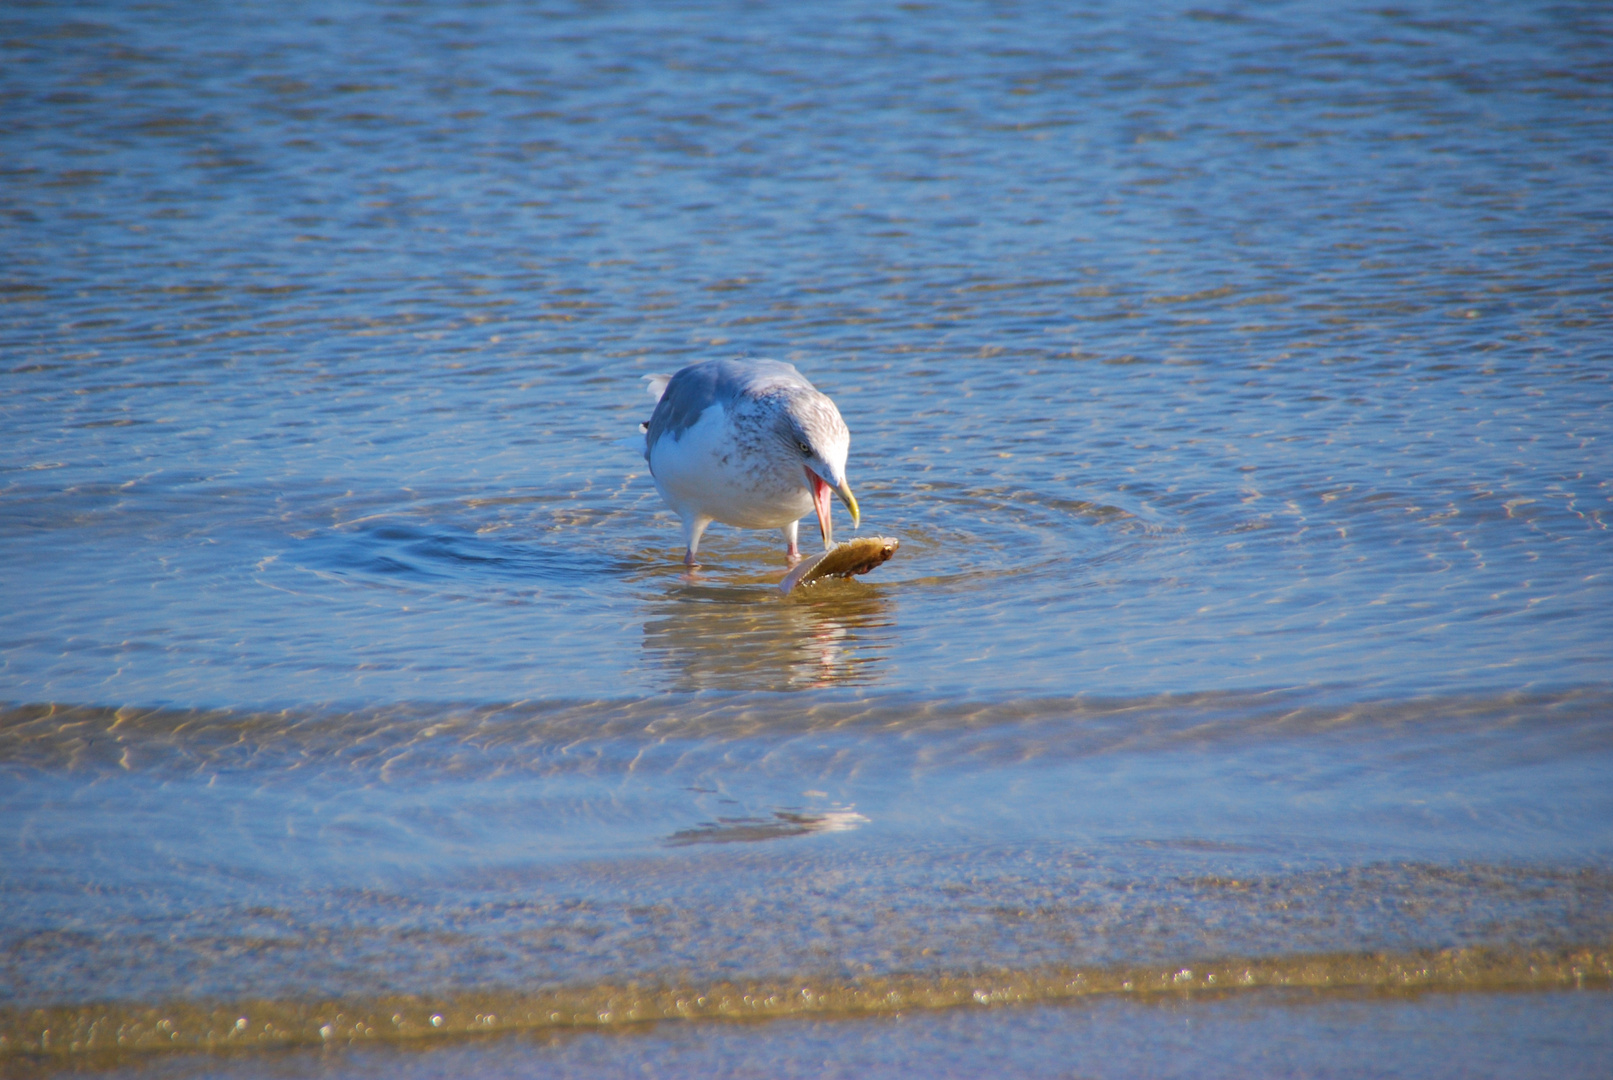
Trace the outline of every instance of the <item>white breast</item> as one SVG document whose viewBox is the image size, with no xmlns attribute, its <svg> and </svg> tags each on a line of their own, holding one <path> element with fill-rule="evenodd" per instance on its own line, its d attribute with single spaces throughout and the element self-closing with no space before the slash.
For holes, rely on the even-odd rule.
<svg viewBox="0 0 1613 1080">
<path fill-rule="evenodd" d="M 697 515 L 742 528 L 776 528 L 801 518 L 813 510 L 801 463 L 776 442 L 755 432 L 738 432 L 720 404 L 713 404 L 701 413 L 698 421 L 676 438 L 666 433 L 650 449 L 648 461 L 655 484 L 665 500 L 679 516 Z"/>
</svg>

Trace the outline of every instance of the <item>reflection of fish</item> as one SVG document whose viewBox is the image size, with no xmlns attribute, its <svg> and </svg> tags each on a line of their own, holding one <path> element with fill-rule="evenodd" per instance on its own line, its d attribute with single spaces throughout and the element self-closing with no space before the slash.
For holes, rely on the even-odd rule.
<svg viewBox="0 0 1613 1080">
<path fill-rule="evenodd" d="M 869 819 L 853 810 L 843 809 L 820 812 L 774 811 L 772 818 L 722 818 L 695 828 L 677 831 L 664 841 L 668 846 L 682 846 L 703 843 L 753 842 L 823 832 L 847 831 L 867 823 Z"/>
<path fill-rule="evenodd" d="M 844 578 L 867 573 L 891 558 L 899 545 L 899 539 L 888 537 L 863 537 L 843 542 L 822 554 L 802 562 L 783 579 L 780 585 L 781 594 L 787 595 L 799 586 L 806 585 L 826 577 L 836 576 Z"/>
</svg>

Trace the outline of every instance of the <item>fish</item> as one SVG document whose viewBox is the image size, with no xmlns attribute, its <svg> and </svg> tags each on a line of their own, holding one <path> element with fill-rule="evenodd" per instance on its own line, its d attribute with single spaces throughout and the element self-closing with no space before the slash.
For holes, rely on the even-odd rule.
<svg viewBox="0 0 1613 1080">
<path fill-rule="evenodd" d="M 896 537 L 858 537 L 838 544 L 821 554 L 805 559 L 785 576 L 779 586 L 781 595 L 788 596 L 797 589 L 829 577 L 849 578 L 854 575 L 865 574 L 886 562 L 895 554 L 900 542 Z"/>
</svg>

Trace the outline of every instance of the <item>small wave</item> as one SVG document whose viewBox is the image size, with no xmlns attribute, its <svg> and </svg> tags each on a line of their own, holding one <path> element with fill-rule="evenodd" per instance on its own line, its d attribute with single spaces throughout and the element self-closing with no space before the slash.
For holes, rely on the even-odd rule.
<svg viewBox="0 0 1613 1080">
<path fill-rule="evenodd" d="M 1537 730 L 1563 753 L 1601 753 L 1613 737 L 1604 719 L 1613 703 L 1613 687 L 1593 685 L 1547 693 L 1433 697 L 1404 701 L 1332 701 L 1325 694 L 1275 690 L 1263 693 L 1208 692 L 1125 698 L 1050 696 L 1004 702 L 929 698 L 911 695 L 823 695 L 806 707 L 789 693 L 690 692 L 648 698 L 445 704 L 401 702 L 390 706 L 265 711 L 123 707 L 47 703 L 0 705 L 0 765 L 47 769 L 183 774 L 242 767 L 263 770 L 283 767 L 382 770 L 394 777 L 451 771 L 455 776 L 596 769 L 634 760 L 644 747 L 671 740 L 716 751 L 739 740 L 853 732 L 892 736 L 934 749 L 950 745 L 978 761 L 1064 758 L 1223 744 L 1275 743 L 1352 731 L 1379 739 L 1435 730 L 1475 736 Z M 582 749 L 603 752 L 614 746 L 625 754 L 585 755 Z"/>
<path fill-rule="evenodd" d="M 1301 954 L 1253 959 L 1194 960 L 1137 966 L 1061 967 L 831 979 L 810 975 L 705 982 L 644 980 L 526 991 L 504 990 L 316 1001 L 279 1000 L 131 1002 L 0 1011 L 0 1066 L 39 1059 L 114 1067 L 130 1056 L 165 1051 L 271 1050 L 293 1047 L 412 1043 L 497 1033 L 627 1029 L 647 1023 L 785 1019 L 849 1019 L 923 1010 L 1056 1003 L 1111 996 L 1189 1000 L 1276 989 L 1387 994 L 1613 988 L 1613 951 L 1605 945 L 1583 945 L 1550 950 L 1485 947 L 1405 952 Z"/>
<path fill-rule="evenodd" d="M 531 539 L 524 541 L 505 536 L 488 536 L 447 525 L 424 526 L 391 520 L 373 520 L 360 525 L 327 530 L 299 540 L 284 556 L 285 563 L 318 573 L 387 584 L 432 585 L 446 583 L 460 587 L 474 587 L 479 580 L 485 585 L 577 583 L 626 573 L 634 567 L 606 552 L 586 547 Z"/>
</svg>

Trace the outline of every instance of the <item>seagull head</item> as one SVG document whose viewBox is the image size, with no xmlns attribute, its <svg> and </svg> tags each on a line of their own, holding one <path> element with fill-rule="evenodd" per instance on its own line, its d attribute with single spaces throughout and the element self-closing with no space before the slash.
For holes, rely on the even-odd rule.
<svg viewBox="0 0 1613 1080">
<path fill-rule="evenodd" d="M 800 460 L 804 478 L 812 496 L 820 527 L 826 545 L 832 545 L 831 492 L 838 494 L 852 515 L 854 529 L 860 520 L 860 511 L 845 474 L 850 434 L 833 400 L 811 388 L 803 388 L 790 394 L 780 415 L 776 432 L 788 452 Z"/>
</svg>

